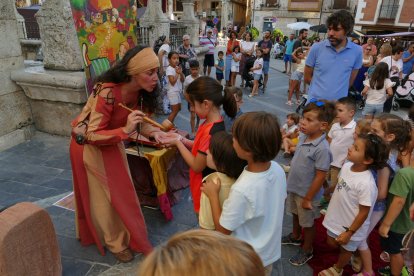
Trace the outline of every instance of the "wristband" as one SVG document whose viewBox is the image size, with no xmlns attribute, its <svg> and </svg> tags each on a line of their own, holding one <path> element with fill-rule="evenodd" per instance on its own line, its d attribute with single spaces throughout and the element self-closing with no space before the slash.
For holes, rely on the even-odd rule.
<svg viewBox="0 0 414 276">
<path fill-rule="evenodd" d="M 343 226 L 343 227 L 345 230 L 345 232 L 352 232 L 350 233 L 355 234 L 356 231 L 353 230 L 348 227 Z"/>
</svg>

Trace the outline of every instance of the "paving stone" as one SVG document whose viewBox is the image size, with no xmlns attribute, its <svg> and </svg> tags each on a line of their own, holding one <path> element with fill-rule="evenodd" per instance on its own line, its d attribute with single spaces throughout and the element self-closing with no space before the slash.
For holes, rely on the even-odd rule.
<svg viewBox="0 0 414 276">
<path fill-rule="evenodd" d="M 72 191 L 73 189 L 73 184 L 72 179 L 66 179 L 58 177 L 55 177 L 55 178 L 40 184 L 43 187 L 47 187 L 57 189 L 62 193 L 62 191 Z"/>
<path fill-rule="evenodd" d="M 0 190 L 13 194 L 31 196 L 31 197 L 40 198 L 44 198 L 52 196 L 63 193 L 57 189 L 55 189 L 44 187 L 38 185 L 23 183 L 15 181 L 3 181 L 5 182 L 0 182 Z"/>
<path fill-rule="evenodd" d="M 112 268 L 110 267 L 112 266 L 108 266 L 100 264 L 94 264 L 86 274 L 86 276 L 95 276 L 102 275 L 102 273 Z"/>
<path fill-rule="evenodd" d="M 117 261 L 110 252 L 107 252 L 105 256 L 100 255 L 98 250 L 95 245 L 88 246 L 86 247 L 81 245 L 79 241 L 75 237 L 69 238 L 71 237 L 66 237 L 59 235 L 57 235 L 58 242 L 61 249 L 61 255 L 64 257 L 81 260 L 89 262 L 95 262 L 103 264 L 112 265 L 116 264 Z"/>
<path fill-rule="evenodd" d="M 5 206 L 3 207 L 8 207 L 17 203 L 24 202 L 34 202 L 40 199 L 26 195 L 21 195 L 5 192 L 2 191 L 0 194 L 0 205 Z"/>
<path fill-rule="evenodd" d="M 93 265 L 90 263 L 82 261 L 75 259 L 62 257 L 62 261 L 63 271 L 62 275 L 65 276 L 82 276 L 86 275 Z"/>
</svg>

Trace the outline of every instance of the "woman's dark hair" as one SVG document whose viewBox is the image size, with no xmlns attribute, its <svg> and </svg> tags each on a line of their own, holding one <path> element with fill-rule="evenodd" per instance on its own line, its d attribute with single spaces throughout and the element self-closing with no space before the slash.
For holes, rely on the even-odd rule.
<svg viewBox="0 0 414 276">
<path fill-rule="evenodd" d="M 365 141 L 365 151 L 364 156 L 366 160 L 372 160 L 372 163 L 367 166 L 371 169 L 378 170 L 383 168 L 386 166 L 389 155 L 389 149 L 385 142 L 380 137 L 375 134 L 370 133 L 368 134 L 363 134 L 359 135 L 357 139 L 361 139 Z"/>
<path fill-rule="evenodd" d="M 253 37 L 251 32 L 249 31 L 247 31 L 246 33 L 245 31 L 244 38 L 246 41 L 246 36 L 249 35 L 250 37 L 250 41 L 252 41 Z"/>
<path fill-rule="evenodd" d="M 209 149 L 216 167 L 217 171 L 223 173 L 232 178 L 238 178 L 242 172 L 247 163 L 246 161 L 239 158 L 233 147 L 232 135 L 224 131 L 221 131 L 216 133 L 211 137 Z"/>
<path fill-rule="evenodd" d="M 229 36 L 230 40 L 232 38 L 232 34 L 234 34 L 236 39 L 237 39 L 238 33 L 237 35 L 237 31 L 236 33 L 233 29 L 231 32 L 230 30 Z"/>
<path fill-rule="evenodd" d="M 395 139 L 390 142 L 390 149 L 397 149 L 400 153 L 404 152 L 409 149 L 409 145 L 411 140 L 411 125 L 409 122 L 394 114 L 387 113 L 383 113 L 374 119 L 379 121 L 382 129 L 386 135 L 390 134 L 394 135 Z"/>
<path fill-rule="evenodd" d="M 131 81 L 131 76 L 127 74 L 127 66 L 130 60 L 143 49 L 149 47 L 147 46 L 139 45 L 127 51 L 125 55 L 121 60 L 117 62 L 109 69 L 100 75 L 95 78 L 94 83 L 113 83 L 117 84 L 124 83 Z M 156 104 L 156 98 L 158 94 L 159 86 L 158 84 L 154 91 L 150 93 L 142 89 L 139 94 L 142 99 L 142 104 L 145 109 L 145 112 L 149 112 L 151 113 L 155 110 Z"/>
<path fill-rule="evenodd" d="M 239 53 L 240 51 L 240 47 L 241 46 L 237 45 L 233 47 L 233 51 L 234 53 L 236 49 L 239 49 Z"/>
<path fill-rule="evenodd" d="M 379 62 L 376 66 L 374 71 L 369 82 L 370 84 L 370 88 L 372 89 L 379 90 L 383 88 L 384 86 L 385 79 L 389 77 L 389 69 L 388 64 L 383 62 Z"/>
<path fill-rule="evenodd" d="M 214 106 L 219 107 L 222 105 L 225 112 L 229 117 L 234 118 L 237 113 L 237 103 L 235 98 L 230 90 L 226 88 L 223 91 L 223 86 L 216 80 L 207 76 L 202 76 L 193 81 L 187 88 L 187 92 L 192 102 L 196 101 L 201 103 L 205 100 L 209 100 L 213 102 Z"/>
<path fill-rule="evenodd" d="M 345 33 L 348 37 L 352 31 L 354 26 L 354 19 L 351 13 L 345 10 L 340 10 L 333 13 L 327 18 L 326 23 L 327 28 L 332 27 L 335 29 L 337 29 L 339 25 L 345 30 Z"/>
<path fill-rule="evenodd" d="M 168 54 L 168 59 L 171 59 L 173 55 L 179 55 L 178 52 L 174 51 L 170 51 Z"/>
</svg>

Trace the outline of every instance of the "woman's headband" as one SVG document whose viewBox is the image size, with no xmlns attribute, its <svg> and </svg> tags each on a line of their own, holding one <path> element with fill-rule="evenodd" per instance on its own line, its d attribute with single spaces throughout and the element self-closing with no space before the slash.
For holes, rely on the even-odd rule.
<svg viewBox="0 0 414 276">
<path fill-rule="evenodd" d="M 157 68 L 160 66 L 158 57 L 157 56 L 153 50 L 154 49 L 147 47 L 149 48 L 145 48 L 139 52 L 132 58 L 130 60 L 127 65 L 127 74 L 131 76 L 134 75 L 138 74 L 151 69 Z"/>
</svg>

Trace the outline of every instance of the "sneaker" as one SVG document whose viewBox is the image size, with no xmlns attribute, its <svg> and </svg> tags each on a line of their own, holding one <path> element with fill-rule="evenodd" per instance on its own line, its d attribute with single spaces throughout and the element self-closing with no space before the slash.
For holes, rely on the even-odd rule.
<svg viewBox="0 0 414 276">
<path fill-rule="evenodd" d="M 282 73 L 286 73 L 286 70 L 282 72 Z"/>
<path fill-rule="evenodd" d="M 280 165 L 286 174 L 287 173 L 290 171 L 290 166 L 281 164 Z"/>
<path fill-rule="evenodd" d="M 289 259 L 289 261 L 292 265 L 297 266 L 301 266 L 307 263 L 313 256 L 313 252 L 307 253 L 301 248 L 298 251 L 298 253 Z"/>
<path fill-rule="evenodd" d="M 282 239 L 281 244 L 284 245 L 293 245 L 300 246 L 302 242 L 303 241 L 299 238 L 300 239 L 294 239 L 292 236 L 294 235 L 291 233 L 287 235 L 282 237 Z"/>
<path fill-rule="evenodd" d="M 288 152 L 284 152 L 283 155 L 284 158 L 290 158 L 291 156 L 292 155 Z"/>
<path fill-rule="evenodd" d="M 292 102 L 291 101 L 287 101 L 286 104 L 290 106 L 292 106 Z"/>
</svg>

